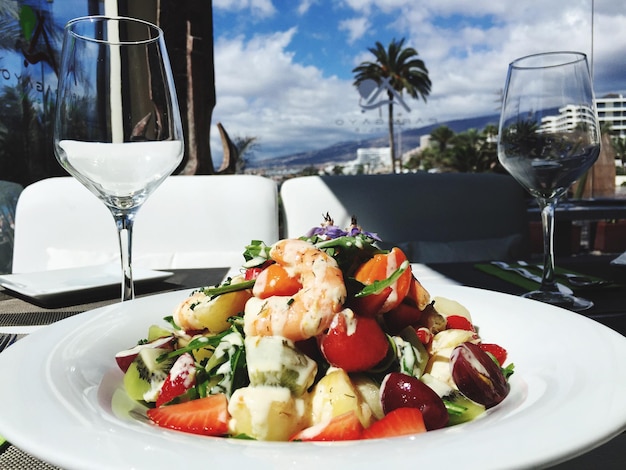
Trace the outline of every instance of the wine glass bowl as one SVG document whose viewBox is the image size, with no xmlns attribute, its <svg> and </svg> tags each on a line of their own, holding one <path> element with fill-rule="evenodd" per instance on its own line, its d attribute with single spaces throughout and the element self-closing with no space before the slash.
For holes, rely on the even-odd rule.
<svg viewBox="0 0 626 470">
<path fill-rule="evenodd" d="M 600 151 L 600 132 L 595 107 L 591 76 L 585 55 L 577 52 L 554 52 L 532 55 L 515 60 L 509 66 L 504 93 L 498 136 L 498 158 L 506 170 L 537 200 L 541 210 L 544 242 L 544 267 L 541 288 L 524 296 L 574 310 L 585 310 L 593 305 L 590 301 L 559 292 L 554 279 L 554 254 L 553 239 L 555 207 L 568 188 L 590 168 L 597 159 Z"/>
<path fill-rule="evenodd" d="M 184 150 L 182 126 L 174 84 L 162 30 L 151 23 L 137 19 L 120 17 L 90 16 L 70 20 L 65 28 L 57 97 L 54 131 L 54 149 L 57 160 L 73 176 L 104 202 L 114 216 L 119 236 L 123 276 L 122 301 L 135 297 L 132 279 L 132 230 L 135 214 L 149 196 L 180 164 Z"/>
</svg>

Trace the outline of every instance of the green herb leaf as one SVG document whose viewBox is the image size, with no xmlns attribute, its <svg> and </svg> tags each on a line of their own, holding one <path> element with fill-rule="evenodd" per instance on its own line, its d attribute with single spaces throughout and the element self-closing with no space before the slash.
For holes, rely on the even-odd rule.
<svg viewBox="0 0 626 470">
<path fill-rule="evenodd" d="M 161 362 L 171 358 L 177 357 L 187 352 L 209 347 L 216 347 L 220 342 L 223 337 L 232 332 L 229 328 L 228 330 L 212 336 L 200 336 L 193 339 L 184 347 L 161 355 L 157 358 L 157 362 Z"/>
<path fill-rule="evenodd" d="M 167 316 L 163 318 L 164 320 L 165 321 L 171 325 L 175 330 L 181 330 L 181 329 L 175 322 L 173 318 L 173 316 Z"/>
<path fill-rule="evenodd" d="M 261 265 L 269 259 L 269 255 L 271 247 L 266 245 L 263 241 L 257 240 L 252 240 L 250 244 L 246 246 L 246 248 L 243 254 L 245 260 L 244 267 L 248 268 L 257 266 Z"/>
<path fill-rule="evenodd" d="M 469 409 L 465 407 L 445 399 L 443 399 L 444 404 L 448 413 L 448 414 L 458 416 L 462 415 L 462 414 L 468 410 Z"/>
<path fill-rule="evenodd" d="M 512 363 L 503 368 L 501 368 L 503 374 L 506 380 L 507 378 L 507 381 L 512 374 L 513 376 L 514 370 L 514 364 Z"/>
<path fill-rule="evenodd" d="M 211 297 L 233 292 L 250 289 L 254 286 L 256 280 L 247 280 L 249 281 L 244 281 L 233 284 L 229 282 L 223 284 L 219 286 L 211 287 L 204 287 L 199 290 L 204 293 L 204 294 Z"/>
</svg>

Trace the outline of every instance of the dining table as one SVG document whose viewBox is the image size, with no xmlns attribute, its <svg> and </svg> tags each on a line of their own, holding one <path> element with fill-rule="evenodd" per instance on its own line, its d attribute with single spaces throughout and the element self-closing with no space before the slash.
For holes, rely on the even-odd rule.
<svg viewBox="0 0 626 470">
<path fill-rule="evenodd" d="M 44 303 L 12 291 L 0 288 L 0 333 L 15 332 L 20 338 L 51 324 L 87 311 L 119 302 L 119 285 L 63 295 Z M 579 273 L 589 275 L 609 281 L 610 285 L 597 288 L 590 288 L 580 293 L 594 302 L 594 306 L 585 312 L 571 312 L 571 315 L 583 315 L 626 336 L 626 266 L 609 263 L 615 256 L 580 255 L 557 259 L 557 266 Z M 515 295 L 521 295 L 526 289 L 521 285 L 481 268 L 480 263 L 470 262 L 453 262 L 422 265 L 413 265 L 414 275 L 426 286 L 444 281 L 449 283 Z M 167 269 L 171 276 L 155 281 L 136 283 L 136 294 L 137 298 L 168 292 L 217 285 L 233 268 L 215 268 Z M 556 469 L 582 469 L 593 468 L 612 469 L 623 468 L 626 461 L 626 431 L 599 446 L 589 450 L 581 455 L 552 467 Z M 23 451 L 9 442 L 2 442 L 0 446 L 0 469 L 59 469 L 53 465 Z M 2 377 L 3 381 L 11 378 Z"/>
</svg>

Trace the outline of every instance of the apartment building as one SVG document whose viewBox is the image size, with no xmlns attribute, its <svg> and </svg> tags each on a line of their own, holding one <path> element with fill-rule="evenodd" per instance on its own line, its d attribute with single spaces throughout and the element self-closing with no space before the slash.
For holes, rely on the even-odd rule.
<svg viewBox="0 0 626 470">
<path fill-rule="evenodd" d="M 601 126 L 605 123 L 610 123 L 611 125 L 613 135 L 618 136 L 623 138 L 626 137 L 626 98 L 621 94 L 609 94 L 600 98 L 596 98 L 596 103 L 599 121 Z"/>
<path fill-rule="evenodd" d="M 596 104 L 599 122 L 602 127 L 606 123 L 611 125 L 613 136 L 626 137 L 626 98 L 620 94 L 611 94 L 600 98 L 596 98 Z M 558 114 L 544 117 L 541 124 L 542 129 L 549 132 L 570 131 L 587 121 L 591 115 L 591 109 L 579 106 L 570 105 L 559 109 Z"/>
</svg>

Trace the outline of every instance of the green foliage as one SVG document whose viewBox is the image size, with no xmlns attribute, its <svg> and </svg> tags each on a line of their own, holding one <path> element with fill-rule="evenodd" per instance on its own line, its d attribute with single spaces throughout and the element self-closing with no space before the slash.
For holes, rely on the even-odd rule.
<svg viewBox="0 0 626 470">
<path fill-rule="evenodd" d="M 415 170 L 434 170 L 444 172 L 492 172 L 505 173 L 497 158 L 497 146 L 496 142 L 497 128 L 493 125 L 488 125 L 480 132 L 475 129 L 470 129 L 460 133 L 456 133 L 446 126 L 441 126 L 433 130 L 430 136 L 431 145 L 425 149 L 410 155 L 404 168 Z"/>
<path fill-rule="evenodd" d="M 622 137 L 612 137 L 612 141 L 613 147 L 615 151 L 615 159 L 621 159 L 623 163 L 626 159 L 626 138 Z"/>
</svg>

